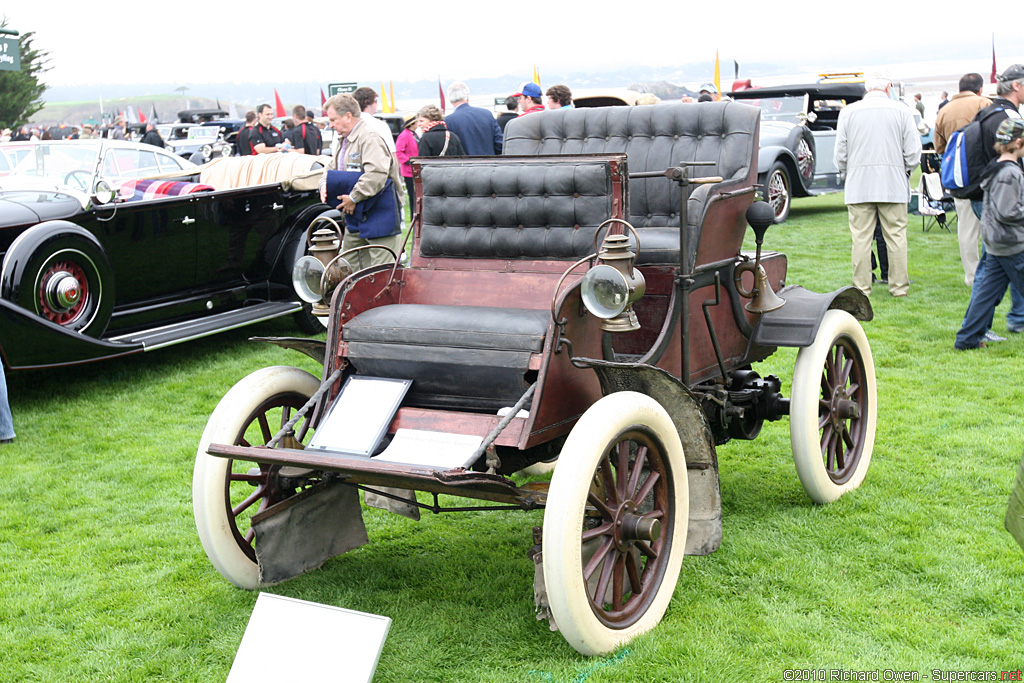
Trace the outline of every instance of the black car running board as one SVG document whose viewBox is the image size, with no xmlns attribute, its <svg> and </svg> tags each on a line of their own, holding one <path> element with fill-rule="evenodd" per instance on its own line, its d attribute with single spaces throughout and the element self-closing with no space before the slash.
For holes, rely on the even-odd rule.
<svg viewBox="0 0 1024 683">
<path fill-rule="evenodd" d="M 142 344 L 144 350 L 149 351 L 203 337 L 290 314 L 301 310 L 302 306 L 301 302 L 270 302 L 164 326 L 109 338 L 105 340 L 117 344 Z"/>
</svg>

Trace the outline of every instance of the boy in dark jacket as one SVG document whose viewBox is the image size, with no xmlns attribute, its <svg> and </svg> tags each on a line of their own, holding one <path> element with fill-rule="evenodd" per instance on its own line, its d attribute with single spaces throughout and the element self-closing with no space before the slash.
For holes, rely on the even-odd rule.
<svg viewBox="0 0 1024 683">
<path fill-rule="evenodd" d="M 1008 118 L 1000 123 L 995 133 L 995 151 L 999 155 L 996 163 L 982 182 L 984 201 L 981 219 L 982 240 L 985 248 L 982 258 L 985 265 L 975 283 L 963 326 L 956 335 L 955 348 L 962 350 L 978 348 L 984 345 L 982 338 L 992 322 L 995 308 L 1011 284 L 1024 292 L 1024 173 L 1019 162 L 1024 155 L 1024 119 Z"/>
</svg>

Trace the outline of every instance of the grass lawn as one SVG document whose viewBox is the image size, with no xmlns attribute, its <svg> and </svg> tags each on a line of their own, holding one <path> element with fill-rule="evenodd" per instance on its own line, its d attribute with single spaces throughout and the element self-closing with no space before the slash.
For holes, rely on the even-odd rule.
<svg viewBox="0 0 1024 683">
<path fill-rule="evenodd" d="M 719 447 L 725 540 L 716 554 L 685 560 L 674 600 L 660 626 L 608 658 L 583 658 L 533 617 L 531 531 L 543 513 L 453 513 L 414 522 L 376 510 L 365 512 L 371 544 L 328 562 L 324 568 L 269 590 L 274 593 L 389 616 L 394 620 L 376 674 L 376 682 L 443 681 L 609 682 L 614 681 L 783 681 L 787 669 L 834 669 L 882 671 L 1015 671 L 1024 664 L 1021 624 L 1024 554 L 1003 528 L 1003 517 L 1022 447 L 1024 335 L 1006 335 L 1003 302 L 993 329 L 1010 340 L 976 352 L 955 352 L 952 340 L 967 304 L 955 236 L 935 230 L 923 234 L 918 216 L 909 221 L 911 296 L 895 300 L 881 287 L 871 295 L 876 317 L 865 325 L 874 353 L 879 395 L 878 433 L 871 467 L 863 487 L 828 506 L 813 506 L 803 492 L 792 464 L 787 420 L 766 425 L 759 439 Z M 230 586 L 208 563 L 193 526 L 190 486 L 196 443 L 217 400 L 241 377 L 266 365 L 297 365 L 319 374 L 316 364 L 297 353 L 246 341 L 249 335 L 294 334 L 286 319 L 146 355 L 78 368 L 7 375 L 18 437 L 0 456 L 0 681 L 224 681 L 257 596 Z M 790 221 L 769 231 L 765 246 L 789 255 L 789 281 L 823 292 L 849 284 L 849 239 L 842 195 L 796 201 Z M 781 350 L 757 370 L 780 375 L 787 391 L 796 350 Z M 331 657 L 327 652 L 293 652 L 294 657 Z"/>
</svg>

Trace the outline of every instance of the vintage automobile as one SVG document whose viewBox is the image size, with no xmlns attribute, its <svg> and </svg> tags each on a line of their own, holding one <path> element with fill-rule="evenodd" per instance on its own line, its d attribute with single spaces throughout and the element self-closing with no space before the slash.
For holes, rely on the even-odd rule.
<svg viewBox="0 0 1024 683">
<path fill-rule="evenodd" d="M 237 143 L 238 133 L 245 124 L 244 119 L 236 119 L 224 118 L 206 122 L 201 125 L 218 129 L 220 140 L 229 144 L 232 146 L 232 153 L 238 154 Z M 215 158 L 219 150 L 214 149 L 209 158 Z M 219 156 L 225 156 L 224 152 L 220 151 Z"/>
<path fill-rule="evenodd" d="M 233 145 L 225 139 L 222 130 L 218 125 L 201 124 L 195 125 L 181 126 L 177 128 L 172 127 L 172 137 L 165 139 L 165 148 L 182 157 L 198 164 L 205 163 L 213 159 L 233 155 L 236 151 Z"/>
<path fill-rule="evenodd" d="M 727 93 L 732 99 L 760 106 L 762 112 L 758 161 L 758 181 L 763 187 L 764 199 L 773 207 L 778 224 L 787 219 L 793 197 L 804 197 L 838 191 L 843 188 L 843 181 L 834 163 L 833 156 L 839 112 L 844 106 L 863 98 L 865 91 L 863 82 L 829 82 L 822 83 L 754 88 Z"/>
<path fill-rule="evenodd" d="M 0 182 L 0 351 L 6 368 L 17 369 L 67 364 L 146 351 L 282 315 L 296 314 L 301 328 L 311 332 L 324 329 L 295 295 L 290 280 L 293 263 L 305 252 L 305 229 L 328 208 L 320 203 L 316 185 L 318 160 L 297 155 L 266 155 L 266 159 L 231 157 L 198 167 L 173 154 L 148 145 L 107 140 L 33 142 L 31 150 Z"/>
<path fill-rule="evenodd" d="M 311 230 L 309 255 L 295 265 L 296 290 L 328 319 L 326 341 L 266 339 L 304 352 L 323 363 L 321 378 L 284 365 L 257 370 L 230 389 L 212 413 L 198 447 L 193 479 L 194 516 L 202 545 L 215 568 L 232 583 L 248 590 L 287 579 L 368 542 L 359 501 L 418 519 L 420 510 L 543 510 L 543 525 L 523 530 L 535 568 L 534 600 L 539 614 L 581 654 L 604 654 L 659 623 L 674 593 L 685 554 L 707 555 L 719 547 L 722 535 L 717 448 L 731 439 L 755 439 L 765 421 L 788 416 L 797 474 L 811 500 L 824 504 L 861 485 L 871 460 L 877 411 L 874 367 L 869 343 L 858 321 L 873 317 L 868 299 L 852 287 L 821 295 L 786 283 L 786 256 L 760 248 L 775 212 L 756 197 L 759 109 L 735 102 L 558 110 L 508 123 L 504 157 L 426 158 L 412 162 L 417 192 L 410 264 L 352 269 L 356 252 L 340 252 L 338 231 Z M 780 378 L 754 370 L 780 346 L 799 347 L 790 397 L 782 396 Z M 556 459 L 550 482 L 511 474 Z M 757 252 L 744 252 L 745 216 L 755 231 Z"/>
</svg>

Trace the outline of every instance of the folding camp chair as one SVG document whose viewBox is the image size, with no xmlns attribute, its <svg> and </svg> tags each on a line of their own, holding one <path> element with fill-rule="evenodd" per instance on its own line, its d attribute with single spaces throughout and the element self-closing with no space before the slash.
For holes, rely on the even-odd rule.
<svg viewBox="0 0 1024 683">
<path fill-rule="evenodd" d="M 939 173 L 923 173 L 917 190 L 918 198 L 918 212 L 922 218 L 922 231 L 926 232 L 932 227 L 937 225 L 949 232 L 956 227 L 957 216 L 953 199 L 942 187 Z M 947 221 L 947 214 L 951 214 L 951 218 Z"/>
</svg>

